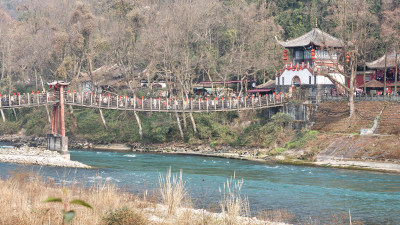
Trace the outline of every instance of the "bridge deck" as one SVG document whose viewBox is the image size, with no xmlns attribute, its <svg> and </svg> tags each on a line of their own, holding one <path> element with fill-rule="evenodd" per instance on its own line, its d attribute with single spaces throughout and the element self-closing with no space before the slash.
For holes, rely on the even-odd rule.
<svg viewBox="0 0 400 225">
<path fill-rule="evenodd" d="M 288 101 L 284 96 L 276 95 L 253 97 L 230 98 L 226 99 L 222 98 L 188 99 L 181 100 L 164 98 L 143 98 L 123 96 L 115 96 L 109 95 L 105 96 L 100 94 L 95 95 L 90 93 L 76 93 L 64 92 L 65 104 L 84 107 L 117 110 L 124 110 L 150 112 L 211 112 L 234 111 L 249 110 L 276 107 L 281 106 Z M 1 97 L 0 105 L 0 109 L 35 107 L 46 105 L 52 105 L 58 102 L 58 93 L 50 92 L 44 93 L 33 93 L 13 95 L 8 95 Z"/>
</svg>

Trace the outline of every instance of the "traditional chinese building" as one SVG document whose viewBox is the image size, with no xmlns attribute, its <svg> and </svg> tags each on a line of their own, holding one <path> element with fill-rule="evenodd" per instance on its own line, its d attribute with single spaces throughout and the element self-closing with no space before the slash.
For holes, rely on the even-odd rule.
<svg viewBox="0 0 400 225">
<path fill-rule="evenodd" d="M 338 63 L 338 51 L 343 48 L 343 43 L 341 40 L 326 33 L 316 27 L 309 32 L 293 40 L 281 41 L 276 39 L 279 44 L 285 48 L 283 58 L 285 62 L 285 67 L 276 73 L 276 90 L 279 92 L 290 92 L 296 89 L 304 89 L 309 90 L 310 94 L 320 92 L 324 93 L 341 92 L 342 88 L 332 82 L 326 75 L 327 73 L 341 83 L 345 83 L 345 77 L 337 70 L 343 70 L 343 66 Z M 288 62 L 288 54 L 292 58 L 291 62 Z"/>
<path fill-rule="evenodd" d="M 397 86 L 397 91 L 399 91 L 400 85 L 399 80 L 399 76 L 400 72 L 398 68 L 397 73 L 397 80 L 396 77 L 396 67 L 400 62 L 400 53 L 396 54 L 397 53 L 393 52 L 382 56 L 376 60 L 371 62 L 367 62 L 366 65 L 372 72 L 366 76 L 365 82 L 368 83 L 369 80 L 376 80 L 382 83 L 382 92 L 383 90 L 383 85 L 385 81 L 384 78 L 385 68 L 386 70 L 386 84 L 387 88 L 386 92 L 390 94 L 395 90 L 394 86 L 398 85 Z M 360 73 L 357 77 L 357 83 L 360 89 L 364 87 L 364 76 Z M 397 56 L 397 61 L 396 59 Z"/>
</svg>

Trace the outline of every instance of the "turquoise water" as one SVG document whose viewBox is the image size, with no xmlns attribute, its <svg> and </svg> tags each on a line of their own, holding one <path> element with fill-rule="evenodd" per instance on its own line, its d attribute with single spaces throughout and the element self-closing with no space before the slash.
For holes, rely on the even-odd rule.
<svg viewBox="0 0 400 225">
<path fill-rule="evenodd" d="M 142 193 L 144 189 L 151 190 L 158 187 L 158 174 L 164 174 L 170 166 L 173 172 L 177 173 L 182 169 L 185 182 L 191 196 L 198 207 L 211 207 L 217 204 L 222 197 L 218 190 L 223 188 L 223 183 L 235 173 L 237 178 L 244 180 L 242 193 L 248 197 L 253 214 L 263 210 L 274 209 L 285 209 L 296 215 L 295 223 L 302 223 L 313 219 L 325 224 L 335 214 L 339 214 L 351 210 L 352 218 L 360 220 L 367 224 L 400 224 L 400 175 L 396 174 L 338 169 L 270 164 L 230 159 L 194 156 L 153 154 L 126 153 L 94 151 L 71 151 L 71 159 L 90 165 L 97 169 L 72 169 L 32 166 L 27 166 L 41 172 L 45 176 L 52 176 L 58 181 L 71 182 L 75 180 L 82 181 L 89 183 L 100 181 L 110 181 L 135 193 Z M 7 176 L 7 171 L 23 167 L 19 165 L 5 163 L 0 163 L 0 176 Z"/>
</svg>

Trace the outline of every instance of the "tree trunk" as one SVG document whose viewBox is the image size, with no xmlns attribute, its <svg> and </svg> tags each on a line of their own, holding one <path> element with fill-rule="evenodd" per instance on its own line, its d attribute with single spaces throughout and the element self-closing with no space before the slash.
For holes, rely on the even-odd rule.
<svg viewBox="0 0 400 225">
<path fill-rule="evenodd" d="M 35 85 L 37 91 L 38 88 L 38 82 L 37 71 L 35 67 L 34 71 L 35 75 Z"/>
<path fill-rule="evenodd" d="M 178 128 L 179 128 L 180 134 L 182 141 L 184 139 L 184 135 L 181 124 L 179 116 L 177 112 L 175 112 L 176 117 L 177 121 Z"/>
<path fill-rule="evenodd" d="M 45 107 L 47 114 L 49 124 L 50 122 L 51 124 L 51 119 L 48 107 L 47 103 L 45 106 Z M 40 78 L 43 92 L 45 92 L 45 88 L 43 82 L 42 76 L 40 74 Z"/>
<path fill-rule="evenodd" d="M 354 102 L 354 91 L 355 87 L 354 86 L 356 78 L 356 67 L 355 69 L 352 65 L 351 69 L 350 82 L 349 103 L 350 115 L 349 117 L 351 119 L 353 116 L 355 111 Z M 357 60 L 355 60 L 355 65 L 357 64 Z"/>
<path fill-rule="evenodd" d="M 143 138 L 143 132 L 141 124 L 140 118 L 137 113 L 138 112 L 134 111 L 134 115 L 136 119 L 139 129 L 140 140 L 144 139 Z"/>
<path fill-rule="evenodd" d="M 182 115 L 183 122 L 184 126 L 182 127 L 187 128 L 187 124 L 185 112 L 183 112 Z"/>
<path fill-rule="evenodd" d="M 365 83 L 366 75 L 366 65 L 364 62 L 364 69 L 363 78 L 363 82 L 364 86 L 363 84 L 364 88 L 363 87 L 364 91 L 363 89 L 364 93 L 365 95 L 366 93 L 366 81 Z"/>
<path fill-rule="evenodd" d="M 16 121 L 17 119 L 18 121 L 17 114 L 15 108 L 13 108 L 13 113 Z"/>
<path fill-rule="evenodd" d="M 78 128 L 78 126 L 76 118 L 74 114 L 73 108 L 72 105 L 69 105 L 69 107 L 71 115 L 71 120 L 73 128 L 77 130 Z"/>
<path fill-rule="evenodd" d="M 198 133 L 197 132 L 197 128 L 196 123 L 195 121 L 192 113 L 189 113 L 190 118 L 192 123 L 194 134 Z"/>
<path fill-rule="evenodd" d="M 103 115 L 102 109 L 100 108 L 99 107 L 100 116 L 103 124 L 106 130 L 108 130 L 108 127 L 106 123 L 105 119 Z"/>
<path fill-rule="evenodd" d="M 3 122 L 5 122 L 6 121 L 3 109 L 0 110 Z"/>
<path fill-rule="evenodd" d="M 396 50 L 395 65 L 395 86 L 394 95 L 397 95 L 397 89 L 398 73 L 398 64 L 397 62 L 398 54 Z"/>
<path fill-rule="evenodd" d="M 354 94 L 352 93 L 350 93 L 349 98 L 349 102 L 350 114 L 349 118 L 352 118 L 354 114 L 355 110 L 354 103 Z M 352 86 L 351 84 L 350 86 Z"/>
<path fill-rule="evenodd" d="M 386 95 L 386 89 L 387 85 L 386 81 L 387 71 L 387 51 L 385 51 L 385 61 L 384 76 L 384 88 L 383 95 Z"/>
</svg>

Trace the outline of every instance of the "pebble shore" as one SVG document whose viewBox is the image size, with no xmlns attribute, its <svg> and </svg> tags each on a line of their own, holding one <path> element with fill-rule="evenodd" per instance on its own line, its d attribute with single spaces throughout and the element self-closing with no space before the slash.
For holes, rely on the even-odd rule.
<svg viewBox="0 0 400 225">
<path fill-rule="evenodd" d="M 43 148 L 35 147 L 22 146 L 18 148 L 0 148 L 0 162 L 4 162 L 25 164 L 29 164 L 47 166 L 67 167 L 82 168 L 90 168 L 90 166 L 78 162 L 65 159 L 62 155 L 55 151 L 51 151 Z"/>
</svg>

